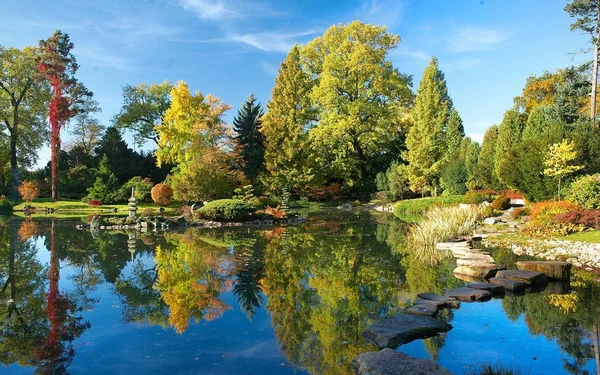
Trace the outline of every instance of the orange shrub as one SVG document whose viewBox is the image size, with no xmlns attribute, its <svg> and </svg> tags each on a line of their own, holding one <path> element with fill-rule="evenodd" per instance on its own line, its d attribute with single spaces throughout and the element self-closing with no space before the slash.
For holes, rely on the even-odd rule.
<svg viewBox="0 0 600 375">
<path fill-rule="evenodd" d="M 21 241 L 25 241 L 33 237 L 38 235 L 39 231 L 37 223 L 30 219 L 27 219 L 22 222 L 20 227 L 17 233 Z"/>
<path fill-rule="evenodd" d="M 278 205 L 274 208 L 268 205 L 265 209 L 265 213 L 271 215 L 274 219 L 278 220 L 283 218 L 287 216 L 286 212 L 280 209 L 280 205 Z"/>
<path fill-rule="evenodd" d="M 160 206 L 165 206 L 170 204 L 172 200 L 173 196 L 173 192 L 172 188 L 168 185 L 163 183 L 159 183 L 152 188 L 151 192 L 151 196 L 154 203 Z"/>
<path fill-rule="evenodd" d="M 23 181 L 18 188 L 18 191 L 22 198 L 24 200 L 30 203 L 36 198 L 40 195 L 40 189 L 39 184 L 35 181 Z"/>
<path fill-rule="evenodd" d="M 555 216 L 561 214 L 576 210 L 580 210 L 580 207 L 570 202 L 564 201 L 546 201 L 533 204 L 531 208 L 530 221 L 527 226 L 523 231 L 525 233 L 532 236 L 539 236 L 543 237 L 550 236 L 563 236 L 578 230 L 577 229 L 574 224 L 566 222 L 559 222 L 555 220 Z"/>
</svg>

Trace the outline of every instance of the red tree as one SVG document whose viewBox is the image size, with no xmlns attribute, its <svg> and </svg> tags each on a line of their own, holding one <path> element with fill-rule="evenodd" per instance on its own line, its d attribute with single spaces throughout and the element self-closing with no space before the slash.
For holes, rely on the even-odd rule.
<svg viewBox="0 0 600 375">
<path fill-rule="evenodd" d="M 41 59 L 38 70 L 43 73 L 51 85 L 52 89 L 52 95 L 49 106 L 49 119 L 51 127 L 51 137 L 50 141 L 51 151 L 52 197 L 54 201 L 58 200 L 58 169 L 61 143 L 60 136 L 61 128 L 73 117 L 79 113 L 85 101 L 91 99 L 92 93 L 74 77 L 79 67 L 74 56 L 71 51 L 75 45 L 70 41 L 69 35 L 58 30 L 50 38 L 40 41 Z"/>
</svg>

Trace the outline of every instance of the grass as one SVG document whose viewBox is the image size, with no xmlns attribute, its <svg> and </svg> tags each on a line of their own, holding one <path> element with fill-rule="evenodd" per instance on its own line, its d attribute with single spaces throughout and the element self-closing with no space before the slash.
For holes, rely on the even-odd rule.
<svg viewBox="0 0 600 375">
<path fill-rule="evenodd" d="M 480 364 L 468 374 L 470 375 L 518 375 L 522 374 L 519 368 L 505 367 L 499 364 Z"/>
<path fill-rule="evenodd" d="M 463 195 L 454 195 L 456 196 L 434 197 L 430 197 L 424 198 L 403 200 L 396 203 L 394 207 L 394 214 L 401 219 L 408 216 L 421 215 L 429 208 L 433 206 L 441 206 L 443 207 L 461 203 L 464 197 Z"/>
<path fill-rule="evenodd" d="M 58 213 L 63 213 L 63 216 L 68 216 L 64 214 L 69 213 L 69 217 L 78 216 L 73 213 L 78 212 L 83 214 L 96 213 L 105 213 L 116 208 L 118 212 L 127 212 L 128 208 L 127 204 L 113 204 L 103 205 L 96 208 L 78 200 L 70 200 L 66 199 L 54 202 L 49 198 L 39 198 L 32 201 L 32 206 L 39 209 L 48 208 L 53 208 Z M 138 215 L 147 208 L 152 208 L 158 210 L 159 207 L 153 203 L 138 203 L 137 205 Z M 23 211 L 23 210 L 27 202 L 22 202 L 14 207 L 14 211 Z M 166 211 L 173 211 L 178 205 L 174 203 L 167 207 L 165 207 Z M 49 215 L 45 214 L 36 215 L 42 217 L 47 216 L 58 217 L 58 215 L 54 214 Z"/>
<path fill-rule="evenodd" d="M 588 231 L 576 233 L 569 235 L 561 237 L 559 237 L 560 239 L 565 240 L 582 242 L 595 243 L 600 243 L 600 231 L 591 230 L 593 231 Z"/>
</svg>

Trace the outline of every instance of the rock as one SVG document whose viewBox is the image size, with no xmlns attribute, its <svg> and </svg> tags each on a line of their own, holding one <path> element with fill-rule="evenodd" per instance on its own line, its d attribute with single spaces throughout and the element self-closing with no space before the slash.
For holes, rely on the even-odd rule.
<svg viewBox="0 0 600 375">
<path fill-rule="evenodd" d="M 524 292 L 526 285 L 525 283 L 516 280 L 497 277 L 493 278 L 492 277 L 489 281 L 494 284 L 501 285 L 505 287 L 506 291 L 510 291 L 514 293 L 519 293 Z"/>
<path fill-rule="evenodd" d="M 460 306 L 460 302 L 453 298 L 436 294 L 434 293 L 429 292 L 425 293 L 421 293 L 417 295 L 420 299 L 428 300 L 440 303 L 444 306 L 455 308 L 459 308 Z"/>
<path fill-rule="evenodd" d="M 455 298 L 461 301 L 471 302 L 476 301 L 482 301 L 487 300 L 491 298 L 491 293 L 488 291 L 471 288 L 465 287 L 460 287 L 462 288 L 457 288 L 446 292 L 445 294 L 446 296 Z"/>
<path fill-rule="evenodd" d="M 545 274 L 549 279 L 558 280 L 570 280 L 570 273 L 572 265 L 568 263 L 560 261 L 519 261 L 516 263 L 518 270 L 524 270 L 536 272 L 541 272 Z"/>
<path fill-rule="evenodd" d="M 457 265 L 460 266 L 467 266 L 467 267 L 480 265 L 493 264 L 494 259 L 488 256 L 486 257 L 488 258 L 461 258 L 456 260 Z"/>
<path fill-rule="evenodd" d="M 438 304 L 432 301 L 427 301 L 430 303 L 425 303 L 415 304 L 404 309 L 404 313 L 408 314 L 433 317 L 437 312 L 439 307 Z"/>
<path fill-rule="evenodd" d="M 498 219 L 494 217 L 489 217 L 485 219 L 484 219 L 483 223 L 486 225 L 493 225 L 497 223 L 498 221 Z"/>
<path fill-rule="evenodd" d="M 456 273 L 454 273 L 454 276 L 458 279 L 469 283 L 474 282 L 485 282 L 486 280 L 485 278 L 479 277 L 469 276 Z"/>
<path fill-rule="evenodd" d="M 417 339 L 421 339 L 430 337 L 442 332 L 446 332 L 453 328 L 451 325 L 445 322 L 429 317 L 406 314 L 398 314 L 382 319 L 368 326 L 363 333 L 364 337 L 370 340 L 380 348 L 394 348 Z"/>
<path fill-rule="evenodd" d="M 510 279 L 522 282 L 529 286 L 534 285 L 543 285 L 547 283 L 547 277 L 544 273 L 538 272 L 529 271 L 521 270 L 502 270 L 497 272 L 496 277 L 501 278 Z"/>
<path fill-rule="evenodd" d="M 352 360 L 352 366 L 354 373 L 358 375 L 454 375 L 453 373 L 440 366 L 433 361 L 425 359 L 419 359 L 389 348 L 386 348 L 378 352 L 369 352 L 360 354 Z"/>
<path fill-rule="evenodd" d="M 491 283 L 475 282 L 477 283 L 472 283 L 467 285 L 467 287 L 476 289 L 481 290 L 489 291 L 492 295 L 496 296 L 499 295 L 503 295 L 505 292 L 505 287 L 501 285 Z"/>
<path fill-rule="evenodd" d="M 570 291 L 570 284 L 569 282 L 561 281 L 552 281 L 554 282 L 549 282 L 544 289 L 543 292 L 547 294 L 568 294 Z"/>
<path fill-rule="evenodd" d="M 455 274 L 458 274 L 487 279 L 495 276 L 498 271 L 507 269 L 504 265 L 490 264 L 476 264 L 478 265 L 465 266 L 461 266 L 457 267 L 454 271 Z"/>
</svg>

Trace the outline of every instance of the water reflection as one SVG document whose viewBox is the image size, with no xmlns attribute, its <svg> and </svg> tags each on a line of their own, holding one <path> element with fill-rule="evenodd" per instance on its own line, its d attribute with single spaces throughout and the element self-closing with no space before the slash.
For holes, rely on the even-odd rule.
<svg viewBox="0 0 600 375">
<path fill-rule="evenodd" d="M 425 261 L 416 252 L 404 247 L 405 223 L 383 216 L 332 211 L 325 214 L 312 214 L 302 226 L 255 231 L 190 229 L 184 232 L 163 235 L 124 233 L 88 232 L 73 230 L 74 223 L 55 220 L 4 220 L 0 224 L 0 363 L 33 367 L 35 373 L 68 373 L 70 364 L 77 356 L 75 343 L 87 331 L 94 331 L 94 320 L 87 313 L 110 308 L 99 303 L 99 287 L 118 299 L 121 322 L 141 327 L 161 327 L 186 337 L 194 324 L 219 320 L 232 321 L 231 309 L 247 315 L 243 327 L 252 327 L 256 315 L 267 310 L 278 347 L 293 368 L 281 367 L 271 373 L 307 370 L 315 374 L 350 374 L 350 363 L 355 354 L 376 349 L 361 336 L 366 325 L 381 317 L 397 312 L 422 292 L 438 292 L 464 284 L 451 273 L 455 266 L 452 259 L 441 258 L 437 262 Z M 591 361 L 598 357 L 598 319 L 600 307 L 600 285 L 590 274 L 575 273 L 569 294 L 550 292 L 505 298 L 501 304 L 506 316 L 516 323 L 523 317 L 530 333 L 554 340 L 563 354 L 564 373 L 589 374 Z M 462 327 L 457 326 L 448 336 L 439 336 L 422 341 L 427 356 L 445 365 L 449 355 L 463 344 L 452 335 Z M 510 251 L 497 250 L 494 255 L 500 263 L 513 264 L 516 258 Z M 217 341 L 230 340 L 231 351 L 238 345 L 231 333 L 224 332 L 223 338 L 213 337 Z M 459 311 L 443 310 L 439 318 L 452 322 Z M 199 347 L 200 353 L 211 348 Z M 39 256 L 47 251 L 48 257 Z"/>
</svg>

